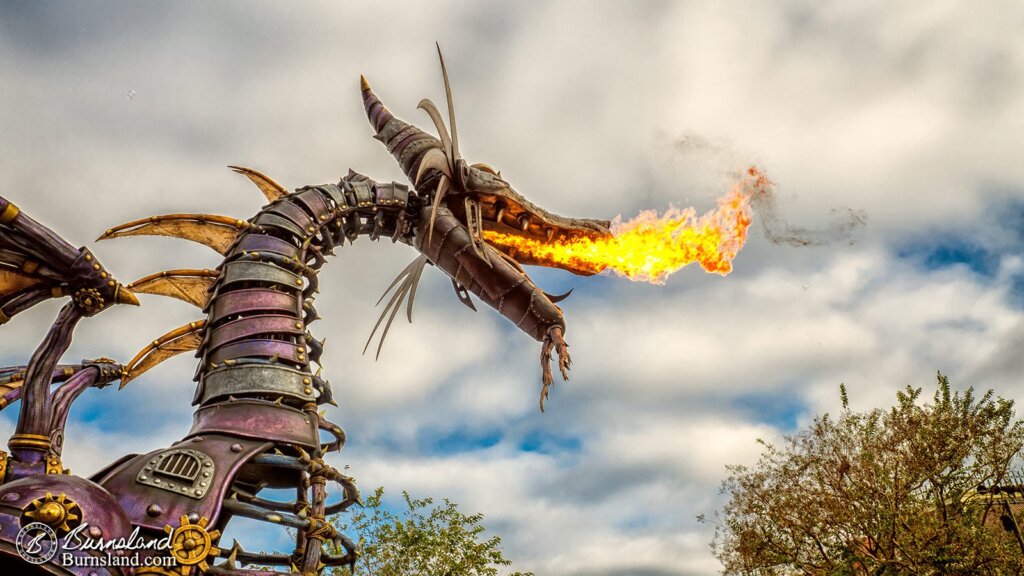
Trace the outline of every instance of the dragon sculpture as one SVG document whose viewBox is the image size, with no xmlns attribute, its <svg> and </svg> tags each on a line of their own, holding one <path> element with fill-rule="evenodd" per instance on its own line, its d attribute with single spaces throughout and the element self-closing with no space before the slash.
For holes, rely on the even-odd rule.
<svg viewBox="0 0 1024 576">
<path fill-rule="evenodd" d="M 329 383 L 310 368 L 323 354 L 323 345 L 309 334 L 309 325 L 319 318 L 314 306 L 320 268 L 336 248 L 361 236 L 404 243 L 420 252 L 381 296 L 388 299 L 369 339 L 381 330 L 377 353 L 403 303 L 410 322 L 420 274 L 430 264 L 450 276 L 460 301 L 475 310 L 471 293 L 541 343 L 541 411 L 553 381 L 551 362 L 566 379 L 570 363 L 559 296 L 546 295 L 525 273 L 521 264 L 553 266 L 586 276 L 594 271 L 516 254 L 484 241 L 487 229 L 543 241 L 610 237 L 609 221 L 565 218 L 541 209 L 516 192 L 500 174 L 485 164 L 470 164 L 461 156 L 449 80 L 441 57 L 450 133 L 438 108 L 427 99 L 418 103 L 435 125 L 439 138 L 393 116 L 361 77 L 362 102 L 376 137 L 396 159 L 413 186 L 377 182 L 352 170 L 337 183 L 304 187 L 291 192 L 254 169 L 231 167 L 255 183 L 270 202 L 248 220 L 201 214 L 176 214 L 150 217 L 107 229 L 100 240 L 137 235 L 173 236 L 204 244 L 224 256 L 217 269 L 165 270 L 124 286 L 114 279 L 88 248 L 76 248 L 0 197 L 0 324 L 44 299 L 71 297 L 27 364 L 0 370 L 0 409 L 21 400 L 16 430 L 0 458 L 0 574 L 56 574 L 107 575 L 150 574 L 261 576 L 280 573 L 273 567 L 309 575 L 356 560 L 358 548 L 328 521 L 360 500 L 354 481 L 323 461 L 346 443 L 343 429 L 327 420 L 319 407 L 335 403 Z M 168 357 L 195 350 L 197 358 L 194 423 L 186 436 L 169 447 L 119 459 L 88 478 L 72 475 L 61 462 L 65 422 L 72 402 L 89 387 L 102 388 L 120 379 L 121 387 Z M 171 296 L 194 304 L 207 315 L 153 341 L 125 366 L 104 357 L 71 365 L 59 364 L 78 321 L 119 304 L 138 305 L 137 293 Z M 249 553 L 238 544 L 218 549 L 220 533 L 237 516 L 290 528 L 296 542 L 291 553 Z M 110 561 L 112 552 L 79 547 L 47 561 L 38 561 L 59 545 L 37 536 L 26 542 L 27 525 L 60 538 L 166 542 L 138 554 L 163 561 L 140 567 Z M 295 500 L 281 501 L 259 496 L 266 489 L 293 490 Z M 327 485 L 338 485 L 341 494 L 328 504 Z M 26 559 L 25 548 L 35 545 L 35 560 Z"/>
</svg>

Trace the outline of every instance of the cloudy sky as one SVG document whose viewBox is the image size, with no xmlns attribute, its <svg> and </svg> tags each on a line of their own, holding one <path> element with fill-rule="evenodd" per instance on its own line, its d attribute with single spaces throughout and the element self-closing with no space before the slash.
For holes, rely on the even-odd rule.
<svg viewBox="0 0 1024 576">
<path fill-rule="evenodd" d="M 324 368 L 342 405 L 329 415 L 347 429 L 351 444 L 331 463 L 349 466 L 362 487 L 453 499 L 467 511 L 482 511 L 516 568 L 554 576 L 605 574 L 705 575 L 719 570 L 707 547 L 714 528 L 694 521 L 723 504 L 717 489 L 728 465 L 754 462 L 758 437 L 777 440 L 820 413 L 838 409 L 838 383 L 846 382 L 854 408 L 884 406 L 907 384 L 929 388 L 940 369 L 959 387 L 975 385 L 1022 401 L 1024 166 L 1024 6 L 1020 2 L 836 3 L 791 0 L 779 2 L 247 2 L 0 2 L 0 193 L 77 245 L 90 245 L 123 282 L 167 268 L 216 266 L 216 253 L 172 238 L 141 238 L 94 244 L 93 239 L 113 224 L 153 214 L 196 211 L 249 218 L 261 205 L 262 195 L 225 165 L 243 164 L 268 173 L 289 187 L 333 181 L 351 168 L 383 181 L 404 179 L 365 121 L 357 86 L 362 72 L 397 116 L 430 126 L 415 104 L 423 97 L 444 101 L 434 42 L 445 50 L 455 94 L 464 156 L 493 165 L 530 200 L 563 215 L 606 218 L 672 205 L 710 209 L 736 171 L 757 163 L 778 185 L 779 212 L 794 225 L 820 229 L 843 207 L 865 211 L 869 221 L 855 241 L 801 249 L 766 241 L 759 221 L 728 278 L 684 268 L 662 286 L 543 270 L 530 273 L 548 292 L 576 291 L 564 304 L 574 364 L 570 382 L 557 384 L 545 415 L 537 411 L 539 346 L 489 309 L 474 313 L 459 304 L 441 272 L 426 273 L 413 324 L 395 324 L 379 362 L 359 353 L 377 315 L 372 303 L 413 255 L 409 248 L 364 240 L 343 249 L 322 274 L 315 334 L 328 339 Z M 78 402 L 69 425 L 67 462 L 86 475 L 123 453 L 152 451 L 181 437 L 190 426 L 193 358 L 179 356 L 123 390 L 91 391 Z M 199 315 L 182 302 L 143 296 L 143 307 L 110 310 L 80 327 L 69 360 L 106 355 L 126 361 L 150 339 Z M 22 363 L 40 339 L 59 306 L 50 302 L 3 326 L 0 362 Z M 243 542 L 279 547 L 281 535 L 246 527 L 233 530 Z M 9 434 L 15 412 L 0 413 L 0 436 Z"/>
</svg>

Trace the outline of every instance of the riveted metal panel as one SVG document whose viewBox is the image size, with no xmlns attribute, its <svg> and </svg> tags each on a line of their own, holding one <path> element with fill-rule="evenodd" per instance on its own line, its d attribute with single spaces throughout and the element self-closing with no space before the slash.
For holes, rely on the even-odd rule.
<svg viewBox="0 0 1024 576">
<path fill-rule="evenodd" d="M 247 338 L 260 335 L 281 334 L 302 335 L 304 331 L 304 326 L 299 318 L 283 315 L 261 315 L 231 321 L 208 331 L 200 349 L 211 351 L 225 344 Z"/>
<path fill-rule="evenodd" d="M 282 404 L 253 399 L 245 399 L 213 404 L 199 408 L 194 414 L 194 423 L 187 437 L 212 432 L 216 432 L 269 441 L 295 444 L 313 449 L 319 446 L 319 438 L 316 419 L 306 413 Z"/>
<path fill-rule="evenodd" d="M 240 254 L 244 252 L 268 252 L 282 255 L 289 258 L 298 258 L 300 254 L 300 249 L 292 244 L 284 240 L 271 235 L 250 233 L 242 236 L 232 250 L 231 254 Z"/>
<path fill-rule="evenodd" d="M 309 234 L 315 231 L 315 225 L 311 217 L 299 206 L 294 203 L 292 198 L 288 197 L 273 204 L 266 212 L 281 215 Z M 313 230 L 309 230 L 310 226 L 314 228 Z"/>
<path fill-rule="evenodd" d="M 254 394 L 264 394 L 270 396 L 286 396 L 305 401 L 315 401 L 315 394 L 311 374 L 279 365 L 267 364 L 239 364 L 216 369 L 206 374 L 203 379 L 203 387 L 202 404 L 217 398 L 229 396 L 242 396 Z"/>
<path fill-rule="evenodd" d="M 214 323 L 230 315 L 259 311 L 270 311 L 289 312 L 298 315 L 299 311 L 299 300 L 296 294 L 285 292 L 280 292 L 264 289 L 243 289 L 223 293 L 213 300 L 212 312 L 209 322 Z"/>
<path fill-rule="evenodd" d="M 215 464 L 212 458 L 200 450 L 192 449 L 173 448 L 159 453 L 153 454 L 136 476 L 137 483 L 186 496 L 195 499 L 202 499 L 210 489 L 215 471 Z"/>
<path fill-rule="evenodd" d="M 299 275 L 271 263 L 256 261 L 233 261 L 224 265 L 221 277 L 217 285 L 219 291 L 225 287 L 238 282 L 249 281 L 271 282 L 297 290 L 301 289 L 304 283 Z"/>
<path fill-rule="evenodd" d="M 310 235 L 297 225 L 286 218 L 280 215 L 268 212 L 262 212 L 255 219 L 255 224 L 262 226 L 267 226 L 279 229 L 290 233 L 302 238 Z"/>
<path fill-rule="evenodd" d="M 209 353 L 206 360 L 210 363 L 217 364 L 223 364 L 225 360 L 244 358 L 277 358 L 304 365 L 308 364 L 308 355 L 305 345 L 292 343 L 282 340 L 258 339 L 250 339 L 224 345 Z"/>
</svg>

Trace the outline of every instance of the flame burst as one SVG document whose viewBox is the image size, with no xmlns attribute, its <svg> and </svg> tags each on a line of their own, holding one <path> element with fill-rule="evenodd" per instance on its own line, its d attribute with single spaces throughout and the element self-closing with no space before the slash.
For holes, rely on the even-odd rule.
<svg viewBox="0 0 1024 576">
<path fill-rule="evenodd" d="M 485 231 L 485 239 L 496 246 L 520 253 L 527 253 L 551 265 L 598 273 L 608 269 L 631 280 L 663 284 L 668 276 L 691 263 L 698 262 L 704 270 L 725 276 L 732 271 L 732 260 L 745 244 L 752 217 L 751 198 L 770 193 L 771 183 L 757 167 L 751 167 L 724 197 L 720 198 L 716 208 L 698 217 L 693 208 L 680 209 L 672 207 L 662 214 L 649 210 L 624 223 L 619 216 L 612 223 L 612 237 L 596 239 L 584 237 L 547 243 L 542 240 L 517 236 L 494 231 Z"/>
</svg>

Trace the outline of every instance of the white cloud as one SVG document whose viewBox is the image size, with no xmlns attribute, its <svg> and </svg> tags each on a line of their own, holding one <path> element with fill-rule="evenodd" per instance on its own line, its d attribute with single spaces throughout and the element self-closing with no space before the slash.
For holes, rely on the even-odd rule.
<svg viewBox="0 0 1024 576">
<path fill-rule="evenodd" d="M 196 211 L 246 216 L 262 202 L 256 190 L 222 166 L 252 164 L 291 187 L 334 180 L 350 167 L 382 180 L 403 179 L 386 150 L 370 138 L 354 80 L 364 72 L 389 107 L 405 120 L 427 123 L 415 106 L 420 98 L 444 99 L 432 42 L 441 41 L 452 76 L 465 157 L 495 165 L 526 196 L 559 214 L 600 217 L 686 203 L 705 210 L 728 185 L 728 173 L 757 161 L 779 185 L 780 207 L 794 222 L 814 227 L 838 205 L 867 210 L 870 224 L 859 244 L 801 251 L 769 244 L 756 231 L 728 279 L 685 269 L 660 288 L 605 277 L 580 279 L 539 272 L 540 283 L 578 288 L 565 305 L 575 367 L 569 382 L 556 384 L 546 415 L 537 413 L 539 345 L 487 310 L 471 313 L 454 300 L 447 281 L 432 269 L 425 277 L 412 327 L 397 318 L 379 363 L 360 351 L 379 313 L 371 304 L 413 254 L 408 248 L 358 241 L 324 270 L 315 335 L 328 338 L 325 372 L 342 407 L 330 411 L 353 440 L 336 464 L 350 463 L 360 484 L 454 499 L 467 511 L 482 511 L 519 568 L 555 575 L 608 573 L 711 574 L 718 569 L 707 548 L 711 532 L 692 518 L 721 504 L 716 488 L 725 464 L 754 462 L 757 436 L 778 439 L 776 424 L 838 408 L 838 384 L 846 381 L 854 408 L 886 405 L 904 384 L 928 386 L 936 368 L 949 373 L 955 386 L 973 384 L 1021 400 L 1021 313 L 1010 290 L 1022 267 L 1016 253 L 1001 254 L 991 279 L 957 266 L 929 272 L 897 254 L 904 243 L 963 237 L 1018 251 L 1017 240 L 985 214 L 995 202 L 1022 197 L 1024 51 L 1013 29 L 1022 8 L 1016 3 L 969 6 L 949 1 L 905 8 L 882 2 L 830 6 L 794 1 L 777 4 L 700 2 L 471 4 L 464 2 L 288 5 L 254 4 L 97 5 L 84 12 L 15 7 L 0 22 L 1 192 L 76 244 L 87 244 L 109 225 L 161 212 Z M 193 359 L 181 356 L 121 390 L 88 391 L 73 413 L 67 460 L 77 472 L 88 473 L 125 452 L 164 447 L 189 426 Z M 69 359 L 107 355 L 125 360 L 151 338 L 198 316 L 184 304 L 147 297 L 142 308 L 112 311 L 82 323 Z M 215 253 L 168 239 L 137 238 L 95 245 L 102 260 L 124 282 L 163 268 L 215 266 Z M 3 326 L 3 360 L 16 364 L 28 356 L 57 307 L 47 304 Z M 466 437 L 464 451 L 437 451 L 438 441 Z M 526 453 L 518 448 L 540 437 L 545 449 Z M 9 434 L 13 407 L 0 420 L 0 434 Z M 481 437 L 496 438 L 494 445 L 470 450 Z"/>
</svg>

